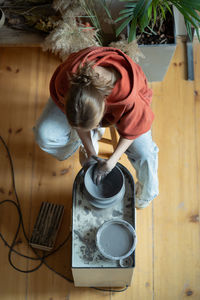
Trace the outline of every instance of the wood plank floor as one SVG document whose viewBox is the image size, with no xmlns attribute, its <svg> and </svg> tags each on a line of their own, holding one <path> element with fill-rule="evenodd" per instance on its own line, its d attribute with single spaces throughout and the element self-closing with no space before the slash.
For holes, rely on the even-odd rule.
<svg viewBox="0 0 200 300">
<path fill-rule="evenodd" d="M 185 76 L 186 66 L 185 48 L 183 43 L 180 39 L 169 69 L 163 82 L 151 84 L 154 94 L 152 107 L 156 117 L 153 126 L 153 136 L 160 149 L 159 156 L 159 170 L 160 196 L 146 209 L 137 211 L 137 228 L 138 242 L 136 250 L 136 266 L 132 285 L 123 293 L 100 292 L 89 288 L 77 288 L 43 266 L 35 272 L 27 274 L 18 272 L 11 267 L 8 261 L 8 255 L 9 249 L 0 240 L 0 300 L 78 300 L 106 299 L 129 300 L 133 299 L 142 300 L 165 300 L 200 299 L 200 250 L 199 199 L 200 135 L 200 45 L 195 41 L 195 81 L 187 81 Z M 80 168 L 78 160 L 78 153 L 66 161 L 60 162 L 40 150 L 35 144 L 32 129 L 48 98 L 48 88 L 49 80 L 55 68 L 59 64 L 59 60 L 50 54 L 44 53 L 38 48 L 0 48 L 0 134 L 5 140 L 11 152 L 14 165 L 16 186 L 23 213 L 24 225 L 29 238 L 39 209 L 41 201 L 51 201 L 65 206 L 64 220 L 58 235 L 57 245 L 69 234 L 72 195 L 72 186 L 76 175 Z M 16 209 L 10 202 L 0 206 L 0 231 L 10 245 L 16 231 L 18 220 Z M 0 200 L 11 199 L 15 200 L 8 157 L 1 142 L 0 147 Z M 66 276 L 71 278 L 70 265 L 70 242 L 57 253 L 47 259 L 48 264 Z M 13 253 L 12 260 L 17 267 L 24 270 L 28 270 L 37 266 L 38 262 L 27 260 Z M 15 249 L 27 255 L 34 256 L 27 245 L 21 229 Z M 124 155 L 120 162 L 135 173 Z M 101 153 L 107 152 L 107 145 L 100 144 Z"/>
</svg>

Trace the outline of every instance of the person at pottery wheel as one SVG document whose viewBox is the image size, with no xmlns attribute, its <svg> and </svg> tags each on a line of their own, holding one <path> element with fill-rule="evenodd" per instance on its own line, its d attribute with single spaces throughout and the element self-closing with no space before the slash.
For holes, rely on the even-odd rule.
<svg viewBox="0 0 200 300">
<path fill-rule="evenodd" d="M 153 199 L 158 195 L 158 179 L 157 175 L 158 161 L 158 148 L 152 139 L 151 132 L 151 128 L 154 116 L 150 106 L 152 98 L 152 92 L 148 87 L 146 78 L 140 66 L 124 53 L 118 49 L 110 47 L 89 47 L 78 52 L 71 54 L 63 63 L 58 66 L 53 75 L 50 82 L 50 98 L 42 114 L 33 129 L 35 134 L 36 141 L 41 148 L 55 157 L 59 160 L 64 160 L 71 156 L 80 146 L 79 153 L 80 161 L 83 167 L 89 164 L 94 160 L 98 160 L 98 168 L 96 168 L 95 179 L 98 182 L 108 174 L 115 166 L 122 154 L 126 153 L 131 163 L 135 169 L 137 177 L 136 190 L 136 208 L 143 208 L 148 206 Z M 120 136 L 119 143 L 109 159 L 102 159 L 98 158 L 98 140 L 101 139 L 106 126 L 114 125 Z"/>
</svg>

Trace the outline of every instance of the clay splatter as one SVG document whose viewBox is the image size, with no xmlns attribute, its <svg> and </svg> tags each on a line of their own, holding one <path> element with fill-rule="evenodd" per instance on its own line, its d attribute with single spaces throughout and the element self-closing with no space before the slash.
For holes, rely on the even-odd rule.
<svg viewBox="0 0 200 300">
<path fill-rule="evenodd" d="M 0 188 L 0 193 L 4 194 L 5 192 L 3 188 Z"/>
<path fill-rule="evenodd" d="M 56 176 L 56 172 L 54 170 L 52 173 L 52 176 Z"/>
<path fill-rule="evenodd" d="M 194 223 L 198 223 L 199 221 L 199 215 L 197 214 L 195 215 L 190 216 L 190 222 Z"/>
<path fill-rule="evenodd" d="M 24 128 L 20 128 L 15 131 L 16 134 L 20 133 L 23 129 Z"/>
<path fill-rule="evenodd" d="M 66 174 L 70 171 L 71 167 L 70 165 L 69 167 L 60 171 L 60 175 L 65 175 Z"/>
<path fill-rule="evenodd" d="M 7 66 L 6 69 L 7 71 L 11 72 L 12 70 L 10 66 Z"/>
<path fill-rule="evenodd" d="M 93 216 L 99 218 L 97 217 L 101 217 L 102 213 L 101 210 L 97 210 L 93 209 L 91 212 Z"/>
<path fill-rule="evenodd" d="M 85 206 L 84 207 L 84 211 L 86 214 L 87 215 L 90 213 L 91 209 Z"/>
<path fill-rule="evenodd" d="M 11 135 L 12 132 L 12 129 L 10 127 L 8 131 Z"/>
<path fill-rule="evenodd" d="M 94 239 L 95 238 L 91 237 L 93 239 L 89 240 L 91 239 L 87 236 L 87 238 L 81 236 L 81 235 L 78 230 L 74 230 L 74 233 L 77 235 L 84 245 L 80 247 L 80 248 L 82 255 L 82 256 L 86 263 L 93 261 L 93 254 L 96 248 L 96 244 Z"/>
<path fill-rule="evenodd" d="M 178 206 L 179 210 L 180 209 L 184 208 L 184 202 L 180 202 Z"/>
<path fill-rule="evenodd" d="M 66 295 L 65 300 L 70 300 L 70 293 Z"/>
<path fill-rule="evenodd" d="M 117 210 L 113 210 L 112 215 L 113 217 L 122 216 L 122 212 Z"/>
<path fill-rule="evenodd" d="M 193 291 L 189 289 L 188 290 L 187 289 L 185 293 L 188 297 L 189 296 L 193 295 Z"/>
<path fill-rule="evenodd" d="M 148 283 L 147 281 L 145 284 L 146 287 L 149 287 L 150 285 L 149 281 Z"/>
<path fill-rule="evenodd" d="M 15 73 L 19 73 L 19 69 L 17 68 L 15 72 Z"/>
</svg>

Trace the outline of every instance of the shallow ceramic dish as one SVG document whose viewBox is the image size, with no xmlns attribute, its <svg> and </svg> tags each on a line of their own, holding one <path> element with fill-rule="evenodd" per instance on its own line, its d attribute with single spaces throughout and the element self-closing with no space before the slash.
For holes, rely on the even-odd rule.
<svg viewBox="0 0 200 300">
<path fill-rule="evenodd" d="M 135 230 L 131 224 L 124 220 L 109 220 L 104 223 L 100 227 L 97 232 L 96 237 L 96 244 L 98 249 L 103 256 L 109 259 L 114 260 L 120 260 L 124 259 L 128 257 L 132 254 L 136 247 L 137 239 Z"/>
<path fill-rule="evenodd" d="M 87 170 L 84 177 L 84 185 L 87 193 L 88 199 L 93 206 L 100 208 L 105 208 L 112 205 L 113 204 L 117 201 L 119 201 L 123 199 L 125 192 L 125 181 L 123 173 L 120 169 L 120 168 L 116 166 L 98 185 L 94 183 L 93 178 L 94 171 L 97 166 L 97 164 L 90 166 Z"/>
</svg>

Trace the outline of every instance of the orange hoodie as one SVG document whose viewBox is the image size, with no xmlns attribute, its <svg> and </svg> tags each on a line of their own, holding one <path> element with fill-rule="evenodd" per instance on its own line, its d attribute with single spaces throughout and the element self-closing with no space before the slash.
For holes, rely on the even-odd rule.
<svg viewBox="0 0 200 300">
<path fill-rule="evenodd" d="M 96 61 L 94 66 L 113 67 L 117 69 L 121 76 L 117 81 L 110 95 L 106 98 L 105 113 L 103 119 L 111 124 L 115 124 L 120 135 L 125 138 L 130 139 L 134 139 L 138 137 L 142 134 L 150 130 L 154 117 L 154 115 L 150 107 L 150 105 L 152 98 L 152 91 L 148 87 L 146 78 L 140 66 L 131 60 L 131 58 L 118 49 L 110 47 L 90 47 L 71 54 L 55 71 L 50 82 L 50 93 L 52 98 L 64 113 L 65 111 L 65 104 L 64 97 L 69 87 L 67 73 L 75 73 L 79 65 L 87 61 Z"/>
</svg>

